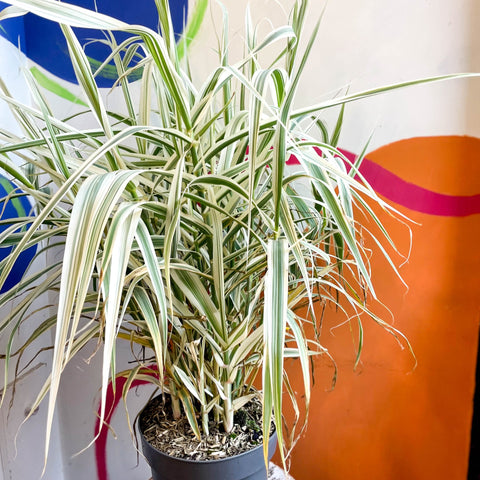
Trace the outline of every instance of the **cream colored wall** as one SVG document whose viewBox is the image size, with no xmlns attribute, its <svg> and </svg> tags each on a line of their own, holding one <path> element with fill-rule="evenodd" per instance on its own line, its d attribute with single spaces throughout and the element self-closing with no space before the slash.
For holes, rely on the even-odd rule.
<svg viewBox="0 0 480 480">
<path fill-rule="evenodd" d="M 400 2 L 373 0 L 331 0 L 325 10 L 318 39 L 297 98 L 298 105 L 327 100 L 348 88 L 351 93 L 364 89 L 414 78 L 455 72 L 480 70 L 480 3 L 476 0 L 404 0 Z M 344 130 L 340 145 L 358 153 L 373 133 L 370 150 L 402 138 L 429 135 L 465 135 L 480 136 L 480 116 L 477 101 L 480 96 L 480 81 L 462 80 L 432 86 L 415 87 L 400 93 L 369 99 L 347 107 Z M 86 365 L 87 352 L 77 364 L 70 366 L 63 385 L 58 416 L 61 427 L 61 451 L 58 442 L 49 463 L 51 469 L 45 478 L 49 480 L 94 480 L 95 453 L 92 448 L 76 457 L 71 456 L 87 445 L 92 436 L 95 420 L 94 409 L 99 377 L 95 361 Z M 41 467 L 42 423 L 35 421 L 23 431 L 16 460 L 10 447 L 14 433 L 13 426 L 6 429 L 9 439 L 0 437 L 0 448 L 5 479 L 22 480 L 38 478 Z M 119 440 L 109 439 L 109 471 L 111 480 L 146 480 L 146 465 L 135 469 L 135 455 L 131 448 L 129 434 L 119 411 L 114 425 Z M 217 41 L 212 24 L 221 25 L 221 12 L 217 3 L 212 0 L 211 11 L 191 51 L 192 66 L 199 78 L 204 78 L 209 70 Z M 286 20 L 290 1 L 252 0 L 250 6 L 252 17 L 263 33 L 268 30 L 268 17 L 277 27 Z M 245 0 L 223 0 L 230 14 L 232 57 L 238 56 L 243 46 L 243 33 Z M 324 2 L 311 0 L 308 29 L 312 27 L 324 8 Z M 34 393 L 28 382 L 22 389 L 22 402 L 15 414 L 17 420 L 21 418 L 23 405 L 33 400 Z M 0 71 L 11 74 L 14 63 L 1 60 L 9 47 L 0 38 Z M 132 392 L 133 410 L 138 409 L 145 394 L 140 391 Z M 34 450 L 38 452 L 26 465 L 24 458 Z M 70 105 L 62 104 L 61 108 L 67 113 Z M 0 109 L 0 121 L 7 119 Z M 334 116 L 332 111 L 329 117 L 332 125 Z M 42 408 L 37 419 L 42 419 Z"/>
<path fill-rule="evenodd" d="M 375 0 L 337 0 L 328 2 L 323 12 L 325 2 L 311 0 L 307 26 L 309 32 L 323 13 L 317 43 L 309 61 L 297 98 L 297 105 L 319 103 L 343 92 L 348 88 L 350 93 L 412 79 L 458 72 L 478 71 L 480 67 L 480 36 L 477 31 L 480 24 L 480 3 L 474 0 L 434 1 L 405 0 L 400 2 Z M 342 146 L 355 151 L 359 150 L 373 133 L 371 149 L 396 140 L 407 137 L 445 134 L 476 135 L 480 132 L 480 113 L 471 99 L 480 96 L 479 80 L 461 80 L 442 84 L 415 87 L 396 93 L 366 100 L 347 106 Z M 210 59 L 216 40 L 214 24 L 221 25 L 221 15 L 218 8 L 212 4 L 213 13 L 192 50 L 193 69 L 205 76 L 211 63 L 205 53 L 205 45 L 211 46 Z M 266 30 L 269 18 L 278 27 L 287 17 L 289 0 L 257 0 L 250 3 L 252 17 Z M 231 44 L 237 56 L 243 47 L 244 29 L 243 13 L 246 2 L 229 0 L 224 2 L 230 13 Z"/>
<path fill-rule="evenodd" d="M 15 386 L 15 401 L 11 409 L 9 408 L 12 392 L 12 384 L 7 385 L 4 403 L 0 411 L 0 479 L 9 480 L 32 480 L 39 477 L 43 467 L 43 447 L 42 440 L 46 414 L 45 408 L 41 408 L 31 417 L 31 421 L 22 424 L 48 374 L 49 353 L 45 352 L 37 357 L 21 375 Z M 11 94 L 24 103 L 29 104 L 30 99 L 22 73 L 27 64 L 24 56 L 0 36 L 0 74 Z M 56 419 L 53 426 L 53 439 L 51 460 L 45 471 L 45 479 L 54 480 L 63 480 L 62 459 L 60 452 L 60 439 L 58 435 L 58 425 Z M 21 134 L 14 126 L 14 119 L 5 103 L 0 101 L 0 128 L 7 128 L 11 131 Z M 50 315 L 49 310 L 42 310 L 31 319 L 35 323 L 45 320 Z M 3 331 L 0 337 L 0 351 L 4 352 L 8 339 L 8 332 Z M 31 269 L 39 269 L 45 266 L 45 259 L 40 259 L 33 264 Z M 32 330 L 23 327 L 20 334 L 24 340 L 28 338 Z M 5 388 L 2 381 L 4 364 L 0 361 L 0 368 L 2 372 L 0 388 Z M 37 308 L 49 299 L 44 298 L 39 300 Z M 0 319 L 3 314 L 0 309 Z M 45 346 L 37 344 L 38 348 Z M 10 368 L 11 372 L 15 365 Z"/>
</svg>

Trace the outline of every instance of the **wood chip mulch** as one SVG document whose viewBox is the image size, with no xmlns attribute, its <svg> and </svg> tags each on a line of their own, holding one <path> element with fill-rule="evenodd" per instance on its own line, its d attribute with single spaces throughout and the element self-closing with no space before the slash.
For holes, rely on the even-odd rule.
<svg viewBox="0 0 480 480">
<path fill-rule="evenodd" d="M 223 426 L 209 421 L 209 435 L 203 437 L 200 441 L 195 437 L 187 419 L 183 417 L 179 420 L 174 421 L 168 399 L 164 405 L 162 396 L 158 396 L 147 406 L 140 419 L 140 426 L 148 442 L 157 449 L 173 457 L 202 461 L 214 460 L 243 453 L 261 444 L 263 440 L 261 428 L 261 419 L 262 407 L 260 401 L 256 399 L 250 402 L 235 414 L 235 424 L 233 430 L 227 435 L 223 430 Z"/>
</svg>

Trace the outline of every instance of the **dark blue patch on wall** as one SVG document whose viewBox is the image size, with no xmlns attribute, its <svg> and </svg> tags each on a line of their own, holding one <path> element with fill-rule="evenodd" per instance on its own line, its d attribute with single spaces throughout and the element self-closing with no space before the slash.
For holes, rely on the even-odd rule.
<svg viewBox="0 0 480 480">
<path fill-rule="evenodd" d="M 22 50 L 30 59 L 57 76 L 65 80 L 75 83 L 76 79 L 69 57 L 66 42 L 59 26 L 55 23 L 32 14 L 28 14 L 24 16 L 6 20 L 1 23 L 0 34 Z M 96 5 L 98 11 L 131 24 L 141 24 L 158 32 L 158 14 L 154 0 L 68 0 L 68 3 L 94 10 Z M 110 53 L 109 47 L 99 42 L 91 41 L 97 39 L 105 40 L 105 36 L 102 32 L 91 29 L 74 29 L 90 61 L 94 71 L 96 67 L 100 66 Z M 181 35 L 187 16 L 188 0 L 169 0 L 174 29 L 177 35 Z M 114 69 L 108 67 L 97 76 L 97 82 L 100 87 L 111 87 L 116 80 Z M 128 34 L 121 32 L 114 32 L 118 44 L 127 38 Z M 8 6 L 4 2 L 0 2 L 0 9 Z"/>
<path fill-rule="evenodd" d="M 2 232 L 12 225 L 7 222 L 4 225 L 3 221 L 16 218 L 22 218 L 27 216 L 31 216 L 32 206 L 27 198 L 14 184 L 0 174 L 0 219 L 2 222 L 0 225 L 0 232 Z M 1 289 L 0 293 L 4 293 L 12 288 L 20 282 L 28 267 L 35 255 L 37 247 L 33 246 L 21 253 Z M 15 247 L 0 247 L 0 261 L 7 257 Z"/>
</svg>

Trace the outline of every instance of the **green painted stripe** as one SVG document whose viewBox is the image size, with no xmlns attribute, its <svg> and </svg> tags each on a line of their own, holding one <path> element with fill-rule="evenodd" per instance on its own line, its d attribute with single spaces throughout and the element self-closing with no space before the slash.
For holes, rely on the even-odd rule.
<svg viewBox="0 0 480 480">
<path fill-rule="evenodd" d="M 42 73 L 37 67 L 32 67 L 30 70 L 37 83 L 47 90 L 64 99 L 73 103 L 88 107 L 88 105 L 68 90 L 51 78 Z"/>
<path fill-rule="evenodd" d="M 20 200 L 21 199 L 17 197 L 13 197 L 8 200 L 11 202 L 15 209 L 17 213 L 18 217 L 24 217 L 26 216 L 26 212 Z M 0 177 L 0 184 L 4 189 L 6 191 L 7 195 L 13 192 L 14 192 L 14 187 L 10 181 L 9 181 L 4 177 Z"/>
<path fill-rule="evenodd" d="M 185 54 L 185 47 L 188 48 L 198 33 L 203 22 L 204 18 L 207 8 L 208 4 L 208 0 L 198 0 L 196 3 L 192 13 L 187 24 L 183 39 L 179 43 L 177 49 L 179 59 L 182 59 Z"/>
</svg>

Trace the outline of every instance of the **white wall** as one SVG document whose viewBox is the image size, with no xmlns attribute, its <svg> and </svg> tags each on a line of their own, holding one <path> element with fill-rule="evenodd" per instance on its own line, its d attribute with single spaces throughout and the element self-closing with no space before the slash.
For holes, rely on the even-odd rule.
<svg viewBox="0 0 480 480">
<path fill-rule="evenodd" d="M 336 0 L 328 2 L 324 12 L 316 46 L 310 58 L 297 100 L 298 106 L 330 99 L 349 88 L 350 93 L 379 86 L 424 77 L 461 72 L 480 71 L 480 2 L 473 0 L 403 0 L 399 2 L 379 0 Z M 480 93 L 480 82 L 476 80 L 456 80 L 448 83 L 417 87 L 352 104 L 347 105 L 342 146 L 358 152 L 373 132 L 372 149 L 402 138 L 441 134 L 478 135 L 480 131 L 480 116 L 474 100 Z M 283 12 L 291 2 L 287 0 L 255 0 L 250 3 L 253 17 L 261 22 L 266 31 L 267 16 L 278 26 L 287 15 Z M 207 44 L 212 57 L 216 42 L 213 32 L 215 28 L 211 25 L 204 29 L 192 53 L 193 68 L 204 77 L 209 65 L 204 49 Z M 229 0 L 225 3 L 230 13 L 231 45 L 239 51 L 243 48 L 243 13 L 246 2 Z M 325 2 L 312 0 L 307 25 L 309 32 L 320 16 Z M 212 4 L 217 25 L 221 25 L 219 10 Z"/>
<path fill-rule="evenodd" d="M 48 373 L 49 354 L 42 354 L 26 369 L 15 386 L 15 402 L 10 410 L 9 405 L 12 393 L 12 386 L 8 385 L 6 391 L 6 397 L 0 412 L 0 479 L 9 480 L 27 480 L 39 478 L 43 467 L 43 452 L 42 439 L 47 410 L 43 406 L 32 416 L 30 421 L 21 425 L 35 400 L 39 390 Z M 9 43 L 0 36 L 0 74 L 10 92 L 16 98 L 29 105 L 30 99 L 27 87 L 22 75 L 22 68 L 26 67 L 25 58 Z M 62 465 L 62 457 L 59 453 L 59 445 L 58 426 L 56 420 L 53 429 L 52 454 L 45 473 L 45 479 L 63 480 Z M 11 131 L 21 133 L 16 129 L 12 114 L 4 102 L 0 102 L 0 128 L 7 127 Z M 49 310 L 45 310 L 35 316 L 35 322 L 39 322 L 49 317 Z M 0 338 L 0 348 L 3 353 L 8 337 L 8 332 L 4 332 Z M 25 340 L 31 332 L 28 328 L 22 328 L 20 335 Z M 45 263 L 44 259 L 33 265 L 32 269 L 41 268 Z M 2 373 L 2 381 L 4 365 L 2 361 L 0 365 Z M 39 300 L 38 306 L 47 299 Z M 37 349 L 43 345 L 37 345 Z M 6 388 L 2 383 L 1 387 Z"/>
</svg>

